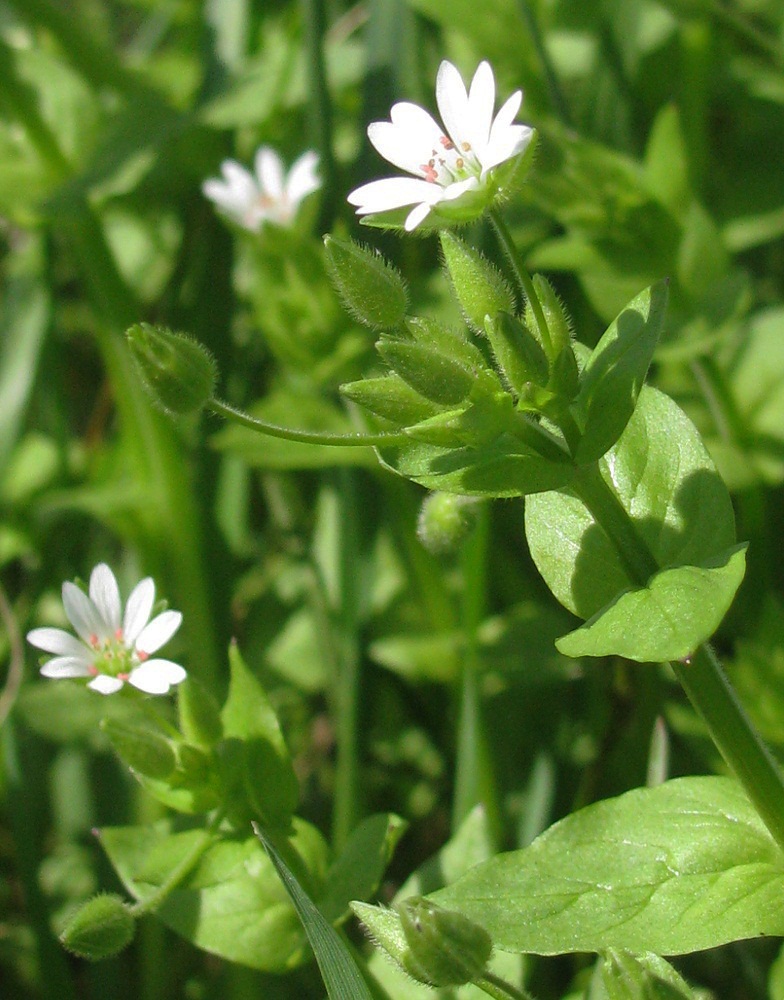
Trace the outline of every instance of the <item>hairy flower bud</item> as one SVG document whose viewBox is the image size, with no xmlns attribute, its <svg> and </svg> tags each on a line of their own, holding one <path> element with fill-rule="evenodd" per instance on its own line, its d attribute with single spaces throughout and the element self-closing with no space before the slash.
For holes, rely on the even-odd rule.
<svg viewBox="0 0 784 1000">
<path fill-rule="evenodd" d="M 423 502 L 417 522 L 417 534 L 420 541 L 427 550 L 434 554 L 449 554 L 458 548 L 475 526 L 481 499 L 436 491 L 427 496 Z"/>
<path fill-rule="evenodd" d="M 485 328 L 498 367 L 510 389 L 519 395 L 526 384 L 530 382 L 542 386 L 546 384 L 549 372 L 548 360 L 540 344 L 525 325 L 509 313 L 501 312 L 496 316 L 485 316 Z"/>
<path fill-rule="evenodd" d="M 493 317 L 501 311 L 512 312 L 515 306 L 514 295 L 499 271 L 478 251 L 445 229 L 440 235 L 441 245 L 448 274 L 458 302 L 468 324 L 477 331 L 483 330 L 486 315 Z"/>
<path fill-rule="evenodd" d="M 103 894 L 94 897 L 85 904 L 70 921 L 60 937 L 63 946 L 77 956 L 94 961 L 110 957 L 120 952 L 132 941 L 135 931 L 135 920 L 128 907 L 121 897 L 115 894 Z"/>
<path fill-rule="evenodd" d="M 492 940 L 483 928 L 459 913 L 444 909 L 424 897 L 415 897 L 404 901 L 395 907 L 399 915 L 408 950 L 403 956 L 404 969 L 417 981 L 436 987 L 457 986 L 474 981 L 483 975 L 492 950 Z"/>
<path fill-rule="evenodd" d="M 342 301 L 348 312 L 365 325 L 375 330 L 394 330 L 403 323 L 407 306 L 407 294 L 405 284 L 400 273 L 379 254 L 353 241 L 326 236 L 324 242 L 328 270 Z"/>
<path fill-rule="evenodd" d="M 217 376 L 216 360 L 205 347 L 188 336 L 145 323 L 133 325 L 125 335 L 144 385 L 156 404 L 171 415 L 182 415 L 200 411 L 213 395 Z"/>
</svg>

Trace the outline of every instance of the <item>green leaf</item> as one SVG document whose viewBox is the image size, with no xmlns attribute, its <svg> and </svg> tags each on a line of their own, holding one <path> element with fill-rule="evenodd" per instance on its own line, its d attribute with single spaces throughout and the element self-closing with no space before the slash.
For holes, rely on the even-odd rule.
<svg viewBox="0 0 784 1000">
<path fill-rule="evenodd" d="M 351 240 L 341 240 L 328 235 L 324 239 L 327 269 L 348 312 L 366 326 L 379 330 L 393 330 L 403 323 L 407 306 L 407 293 L 404 281 L 398 270 L 378 253 Z"/>
<path fill-rule="evenodd" d="M 609 950 L 601 969 L 603 983 L 607 993 L 608 1000 L 693 1000 L 694 994 L 686 982 L 666 960 L 652 953 L 633 955 L 628 952 Z"/>
<path fill-rule="evenodd" d="M 228 697 L 221 712 L 221 718 L 225 740 L 231 744 L 235 741 L 241 745 L 234 748 L 231 765 L 235 772 L 239 772 L 248 800 L 254 809 L 272 827 L 286 827 L 299 800 L 298 784 L 276 715 L 262 687 L 246 666 L 236 645 L 232 644 L 228 653 L 231 673 Z"/>
<path fill-rule="evenodd" d="M 575 416 L 583 431 L 575 456 L 579 463 L 586 464 L 599 458 L 618 440 L 632 415 L 664 323 L 668 294 L 666 282 L 661 282 L 642 291 L 615 319 L 602 337 L 589 358 L 582 375 L 580 391 L 574 405 Z"/>
<path fill-rule="evenodd" d="M 686 954 L 745 938 L 784 933 L 784 911 L 780 904 L 784 883 L 784 857 L 736 781 L 721 777 L 680 778 L 652 788 L 638 789 L 586 808 L 557 823 L 526 849 L 502 854 L 474 867 L 453 885 L 429 897 L 441 905 L 461 912 L 487 929 L 498 949 L 539 954 L 600 951 L 610 948 L 662 954 Z"/>
<path fill-rule="evenodd" d="M 349 950 L 339 935 L 318 910 L 277 851 L 269 836 L 259 825 L 254 823 L 254 829 L 292 901 L 315 955 L 330 1000 L 374 1000 Z"/>
<path fill-rule="evenodd" d="M 599 463 L 600 473 L 631 517 L 634 528 L 661 567 L 702 566 L 735 544 L 734 516 L 730 497 L 693 424 L 671 398 L 647 386 L 620 440 Z M 616 548 L 581 501 L 566 491 L 527 498 L 525 514 L 526 533 L 532 557 L 554 595 L 568 610 L 587 620 L 611 602 L 623 591 L 639 585 L 627 572 Z"/>
<path fill-rule="evenodd" d="M 381 462 L 387 468 L 430 489 L 476 496 L 503 497 L 519 496 L 564 487 L 573 478 L 574 470 L 570 464 L 552 461 L 542 457 L 517 439 L 505 433 L 492 442 L 478 447 L 446 448 L 417 441 L 378 452 Z"/>
<path fill-rule="evenodd" d="M 195 866 L 155 913 L 165 924 L 199 948 L 226 959 L 261 970 L 282 973 L 308 959 L 306 941 L 297 915 L 273 866 L 255 837 L 224 835 L 205 850 Z M 204 833 L 201 829 L 175 834 L 171 823 L 164 822 L 143 826 L 102 829 L 99 839 L 129 894 L 143 902 L 150 898 L 187 857 Z M 288 842 L 317 882 L 327 866 L 328 848 L 316 828 L 295 818 L 293 835 Z"/>
<path fill-rule="evenodd" d="M 683 659 L 713 635 L 730 606 L 745 573 L 745 553 L 747 545 L 743 544 L 706 566 L 684 566 L 663 570 L 653 576 L 646 586 L 625 593 L 578 629 L 557 640 L 555 645 L 561 653 L 571 657 L 619 655 L 640 662 L 654 662 Z"/>
</svg>

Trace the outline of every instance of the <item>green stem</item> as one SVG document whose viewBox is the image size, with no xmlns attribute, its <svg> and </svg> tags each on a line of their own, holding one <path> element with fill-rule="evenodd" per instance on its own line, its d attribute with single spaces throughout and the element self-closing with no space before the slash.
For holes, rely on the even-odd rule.
<svg viewBox="0 0 784 1000">
<path fill-rule="evenodd" d="M 155 892 L 131 907 L 130 911 L 135 918 L 156 911 L 191 872 L 207 850 L 215 841 L 215 834 L 223 818 L 222 814 L 218 813 L 204 830 L 200 831 L 201 835 L 190 849 Z"/>
<path fill-rule="evenodd" d="M 332 446 L 392 446 L 407 443 L 411 440 L 407 435 L 401 433 L 355 434 L 342 434 L 302 430 L 275 425 L 254 417 L 214 397 L 206 404 L 206 408 L 229 420 L 269 436 L 298 442 Z"/>
<path fill-rule="evenodd" d="M 517 280 L 523 293 L 531 305 L 540 331 L 545 351 L 549 358 L 553 358 L 553 349 L 552 340 L 547 322 L 538 296 L 528 271 L 506 225 L 497 209 L 490 209 L 489 217 L 502 247 L 507 255 Z"/>
<path fill-rule="evenodd" d="M 359 724 L 361 673 L 361 658 L 358 638 L 360 558 L 357 534 L 360 518 L 358 504 L 356 475 L 352 469 L 341 469 L 337 471 L 338 482 L 335 513 L 337 573 L 338 588 L 335 621 L 339 652 L 338 672 L 335 682 L 336 736 L 337 743 L 332 828 L 334 851 L 340 851 L 358 821 L 361 810 L 361 788 Z"/>
<path fill-rule="evenodd" d="M 326 27 L 324 0 L 301 0 L 305 31 L 305 43 L 309 99 L 310 125 L 320 157 L 320 170 L 323 181 L 323 195 L 320 225 L 320 231 L 330 230 L 334 216 L 335 204 L 333 192 L 337 190 L 336 177 L 336 168 L 333 150 L 332 129 L 332 109 L 324 59 L 323 43 Z"/>
<path fill-rule="evenodd" d="M 696 711 L 703 718 L 718 749 L 741 784 L 777 843 L 784 849 L 784 776 L 745 712 L 711 648 L 703 643 L 687 661 L 672 663 L 674 671 Z M 614 544 L 631 579 L 642 587 L 659 567 L 648 547 L 638 533 L 633 521 L 594 464 L 579 471 L 572 488 Z"/>
<path fill-rule="evenodd" d="M 533 1000 L 532 995 L 524 990 L 518 989 L 494 974 L 490 972 L 486 972 L 484 976 L 478 979 L 474 980 L 473 985 L 481 989 L 496 1000 Z"/>
<path fill-rule="evenodd" d="M 478 803 L 484 805 L 492 831 L 500 838 L 501 828 L 500 811 L 494 771 L 482 710 L 481 667 L 477 643 L 477 631 L 486 612 L 487 594 L 487 566 L 490 524 L 487 506 L 483 505 L 475 530 L 463 548 L 462 567 L 463 588 L 461 618 L 465 648 L 462 659 L 459 696 L 460 702 L 457 738 L 452 828 L 454 832 Z"/>
<path fill-rule="evenodd" d="M 760 738 L 728 680 L 717 657 L 709 645 L 703 644 L 687 662 L 674 662 L 672 666 L 689 699 L 706 724 L 718 749 L 740 782 L 775 840 L 784 850 L 784 778 L 778 764 Z"/>
</svg>

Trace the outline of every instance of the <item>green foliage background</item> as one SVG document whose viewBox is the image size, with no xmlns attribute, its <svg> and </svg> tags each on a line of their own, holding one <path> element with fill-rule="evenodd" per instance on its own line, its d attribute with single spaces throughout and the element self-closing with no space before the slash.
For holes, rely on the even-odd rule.
<svg viewBox="0 0 784 1000">
<path fill-rule="evenodd" d="M 450 57 L 467 77 L 483 57 L 492 62 L 500 93 L 526 92 L 520 118 L 540 130 L 539 154 L 525 187 L 504 212 L 529 267 L 546 273 L 572 313 L 581 338 L 592 345 L 627 301 L 664 276 L 671 278 L 669 315 L 650 379 L 692 417 L 732 492 L 739 538 L 749 541 L 747 578 L 716 640 L 747 708 L 776 752 L 784 750 L 784 633 L 782 553 L 784 458 L 784 11 L 776 0 L 371 0 L 355 5 L 339 0 L 3 0 L 0 5 L 0 661 L 4 666 L 0 787 L 0 978 L 3 997 L 283 1000 L 324 996 L 312 962 L 284 976 L 258 972 L 204 955 L 153 919 L 145 920 L 133 949 L 93 967 L 67 957 L 53 936 L 75 907 L 99 888 L 120 888 L 90 832 L 97 827 L 164 822 L 166 813 L 120 767 L 96 723 L 107 704 L 74 687 L 42 681 L 21 636 L 36 624 L 63 624 L 58 587 L 106 560 L 125 589 L 148 573 L 185 620 L 171 653 L 223 700 L 229 678 L 227 643 L 234 636 L 281 720 L 300 786 L 299 815 L 318 826 L 334 851 L 370 812 L 396 812 L 411 822 L 380 892 L 385 901 L 455 832 L 480 798 L 486 804 L 488 845 L 462 847 L 464 861 L 528 843 L 552 822 L 582 806 L 667 776 L 724 773 L 717 754 L 668 673 L 629 661 L 566 659 L 553 642 L 578 623 L 549 596 L 525 547 L 522 500 L 504 500 L 482 510 L 473 534 L 452 557 L 433 557 L 417 541 L 416 518 L 425 491 L 381 469 L 370 449 L 326 449 L 270 439 L 205 418 L 171 422 L 152 408 L 131 366 L 121 334 L 132 322 L 159 322 L 194 335 L 218 357 L 223 397 L 273 422 L 323 430 L 356 429 L 357 413 L 340 401 L 336 386 L 379 369 L 371 335 L 343 312 L 325 270 L 319 236 L 359 232 L 344 195 L 385 170 L 365 139 L 365 126 L 403 98 L 431 108 L 438 61 Z M 259 143 L 273 144 L 290 164 L 306 147 L 319 150 L 324 186 L 289 232 L 255 236 L 227 226 L 199 190 L 227 155 L 249 164 Z M 693 955 L 677 964 L 687 979 L 720 998 L 784 998 L 784 974 L 775 939 Z M 416 310 L 459 324 L 434 238 L 402 240 L 364 231 L 404 272 Z M 591 981 L 591 958 L 527 961 L 527 982 L 540 998 L 604 996 Z M 470 236 L 503 266 L 484 227 Z M 393 997 L 429 992 L 409 985 Z"/>
</svg>

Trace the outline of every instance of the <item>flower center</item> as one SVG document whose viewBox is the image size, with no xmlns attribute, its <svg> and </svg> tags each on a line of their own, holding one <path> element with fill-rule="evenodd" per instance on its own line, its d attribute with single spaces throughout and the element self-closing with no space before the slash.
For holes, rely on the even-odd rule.
<svg viewBox="0 0 784 1000">
<path fill-rule="evenodd" d="M 139 663 L 146 656 L 127 646 L 124 640 L 122 630 L 118 629 L 113 637 L 100 640 L 97 635 L 90 636 L 90 645 L 94 652 L 94 655 L 90 670 L 92 675 L 107 675 L 125 680 L 129 674 Z"/>
<path fill-rule="evenodd" d="M 442 135 L 439 140 L 441 148 L 432 148 L 430 157 L 426 163 L 420 165 L 425 180 L 431 183 L 436 183 L 443 187 L 481 174 L 481 165 L 469 142 L 462 142 L 458 148 L 448 136 Z"/>
</svg>

